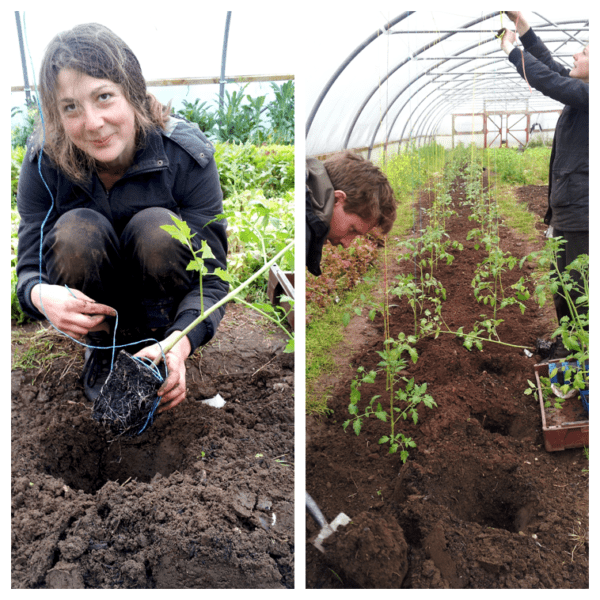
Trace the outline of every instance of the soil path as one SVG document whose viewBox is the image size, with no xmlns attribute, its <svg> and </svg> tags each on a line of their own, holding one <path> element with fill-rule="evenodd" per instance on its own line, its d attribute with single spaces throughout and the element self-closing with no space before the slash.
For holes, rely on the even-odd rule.
<svg viewBox="0 0 600 600">
<path fill-rule="evenodd" d="M 359 436 L 341 426 L 349 416 L 350 383 L 359 365 L 376 370 L 383 344 L 383 321 L 355 317 L 343 346 L 357 348 L 350 361 L 341 363 L 337 378 L 328 377 L 330 418 L 307 419 L 306 487 L 329 520 L 344 511 L 355 522 L 331 538 L 324 556 L 309 542 L 318 532 L 310 516 L 306 518 L 307 588 L 587 588 L 589 583 L 588 489 L 587 462 L 581 448 L 548 453 L 544 446 L 538 397 L 523 395 L 528 379 L 534 379 L 535 355 L 529 358 L 519 349 L 485 343 L 482 351 L 467 351 L 455 337 L 448 334 L 418 341 L 418 363 L 409 365 L 403 374 L 421 384 L 426 382 L 438 408 L 420 408 L 418 423 L 402 422 L 402 431 L 417 442 L 405 464 L 377 440 L 389 432 L 389 425 L 374 418 L 365 420 Z M 464 186 L 459 180 L 452 193 L 456 214 L 446 227 L 451 239 L 462 242 L 463 251 L 453 251 L 454 264 L 440 266 L 436 274 L 448 293 L 442 312 L 449 326 L 469 330 L 478 315 L 491 309 L 474 301 L 471 283 L 475 267 L 483 258 L 484 250 L 476 250 L 466 234 L 476 226 L 460 203 L 464 196 Z M 547 337 L 553 329 L 553 304 L 541 309 L 531 301 L 524 315 L 515 307 L 504 308 L 499 333 L 503 342 L 534 347 L 537 338 Z M 518 199 L 538 216 L 539 242 L 532 243 L 501 226 L 501 248 L 520 258 L 542 245 L 547 197 L 546 186 L 528 186 L 517 190 Z M 391 310 L 391 338 L 414 330 L 412 311 L 398 302 Z M 362 408 L 374 394 L 386 394 L 383 374 L 380 383 L 362 387 Z M 502 282 L 507 287 L 522 274 L 510 272 Z M 394 260 L 390 279 L 401 268 Z M 420 200 L 424 207 L 431 201 L 425 193 Z"/>
<path fill-rule="evenodd" d="M 183 404 L 161 415 L 140 437 L 113 440 L 91 417 L 91 407 L 78 380 L 83 352 L 67 339 L 53 335 L 54 350 L 63 350 L 67 356 L 53 360 L 49 367 L 12 371 L 12 588 L 291 588 L 294 584 L 294 510 L 294 399 L 293 355 L 283 353 L 284 340 L 268 331 L 251 310 L 231 304 L 214 340 L 187 362 L 188 398 Z M 227 401 L 223 408 L 213 408 L 200 401 L 219 394 Z"/>
</svg>

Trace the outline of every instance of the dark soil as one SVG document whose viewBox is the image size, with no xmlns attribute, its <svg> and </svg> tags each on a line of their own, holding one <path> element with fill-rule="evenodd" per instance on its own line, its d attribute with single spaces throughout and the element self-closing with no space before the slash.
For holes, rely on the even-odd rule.
<svg viewBox="0 0 600 600">
<path fill-rule="evenodd" d="M 521 349 L 485 343 L 482 350 L 467 351 L 456 337 L 446 334 L 418 341 L 418 363 L 409 365 L 403 374 L 421 384 L 426 382 L 438 408 L 420 408 L 418 423 L 403 422 L 400 429 L 417 442 L 405 464 L 377 440 L 389 431 L 389 425 L 373 418 L 365 420 L 360 436 L 341 427 L 348 414 L 350 384 L 358 366 L 376 370 L 383 347 L 383 321 L 380 315 L 374 322 L 356 316 L 350 324 L 344 346 L 353 350 L 350 360 L 340 359 L 338 375 L 324 378 L 323 389 L 328 389 L 332 414 L 327 418 L 309 418 L 307 423 L 306 472 L 307 490 L 330 521 L 342 511 L 356 520 L 331 537 L 324 555 L 309 542 L 317 534 L 316 524 L 307 516 L 307 588 L 587 588 L 589 559 L 587 461 L 581 448 L 550 452 L 545 449 L 538 397 L 524 394 L 539 357 L 527 357 Z M 465 235 L 476 226 L 459 202 L 464 196 L 460 183 L 453 192 L 454 209 L 459 213 L 448 222 L 447 233 L 464 244 L 464 251 L 453 251 L 455 259 L 451 266 L 442 265 L 436 273 L 448 293 L 442 312 L 451 328 L 469 330 L 478 314 L 490 312 L 490 307 L 476 304 L 471 286 L 474 269 L 484 256 Z M 499 333 L 502 341 L 535 348 L 536 338 L 549 337 L 555 326 L 553 303 L 541 309 L 531 301 L 524 315 L 515 307 L 504 308 Z M 501 247 L 520 257 L 542 246 L 545 227 L 541 220 L 546 211 L 547 187 L 529 186 L 517 190 L 518 199 L 540 218 L 537 239 L 532 242 L 505 227 L 501 228 Z M 403 303 L 391 301 L 391 337 L 414 332 L 412 311 Z M 386 395 L 383 373 L 373 385 L 363 385 L 361 409 L 374 394 Z M 507 287 L 522 275 L 516 272 L 507 274 L 503 282 Z M 408 262 L 391 261 L 389 269 L 406 269 Z M 421 207 L 431 200 L 423 193 Z M 407 554 L 397 550 L 407 544 Z"/>
<path fill-rule="evenodd" d="M 116 439 L 91 417 L 92 406 L 79 383 L 83 352 L 74 342 L 53 334 L 54 349 L 67 353 L 41 368 L 12 371 L 12 588 L 292 588 L 294 584 L 294 446 L 293 355 L 283 353 L 284 340 L 268 331 L 252 311 L 231 304 L 214 340 L 187 361 L 187 400 L 161 415 L 138 437 Z M 213 408 L 200 401 L 219 394 L 227 401 L 223 408 Z M 40 325 L 12 329 L 34 332 Z M 25 343 L 31 344 L 32 332 Z"/>
</svg>

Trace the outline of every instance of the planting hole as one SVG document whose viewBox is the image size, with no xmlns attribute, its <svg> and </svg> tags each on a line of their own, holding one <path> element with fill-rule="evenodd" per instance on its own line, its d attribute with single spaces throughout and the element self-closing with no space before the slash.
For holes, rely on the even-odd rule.
<svg viewBox="0 0 600 600">
<path fill-rule="evenodd" d="M 499 434 L 505 436 L 509 435 L 511 427 L 510 422 L 507 418 L 500 417 L 498 418 L 485 414 L 474 414 L 473 417 L 477 419 L 484 429 L 494 434 Z"/>
<path fill-rule="evenodd" d="M 443 467 L 437 462 L 439 469 L 429 475 L 425 481 L 419 477 L 415 489 L 420 494 L 427 494 L 440 499 L 454 517 L 464 522 L 472 522 L 486 528 L 502 529 L 514 533 L 525 530 L 532 516 L 536 514 L 538 498 L 529 481 L 519 474 L 513 467 L 509 467 L 491 457 L 461 456 L 460 460 L 447 462 Z M 407 540 L 411 543 L 410 529 L 402 522 Z"/>
<path fill-rule="evenodd" d="M 528 423 L 527 420 L 517 415 L 508 415 L 498 411 L 482 413 L 471 414 L 472 418 L 476 419 L 483 429 L 492 434 L 496 434 L 521 440 L 535 435 L 535 427 Z"/>
<path fill-rule="evenodd" d="M 60 479 L 71 488 L 94 494 L 108 481 L 123 483 L 129 479 L 147 483 L 158 473 L 166 477 L 181 467 L 181 458 L 184 454 L 180 448 L 170 443 L 169 439 L 159 439 L 155 436 L 142 442 L 130 440 L 118 440 L 110 444 L 96 432 L 93 427 L 87 426 L 78 431 L 65 429 L 59 432 L 55 431 L 41 442 L 40 460 L 46 473 Z"/>
<path fill-rule="evenodd" d="M 504 371 L 504 367 L 497 359 L 491 358 L 493 359 L 485 360 L 480 364 L 480 370 L 496 375 L 502 375 Z"/>
<path fill-rule="evenodd" d="M 450 505 L 451 510 L 462 520 L 475 522 L 483 526 L 506 530 L 510 532 L 517 533 L 527 526 L 535 504 L 535 500 L 531 495 L 527 487 L 507 473 L 503 472 L 495 476 L 491 474 L 473 481 L 462 489 L 458 488 L 453 496 L 455 503 Z"/>
</svg>

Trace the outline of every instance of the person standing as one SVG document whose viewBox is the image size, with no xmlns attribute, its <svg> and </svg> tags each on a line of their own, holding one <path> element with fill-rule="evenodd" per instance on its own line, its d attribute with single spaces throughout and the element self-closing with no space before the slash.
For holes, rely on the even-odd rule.
<svg viewBox="0 0 600 600">
<path fill-rule="evenodd" d="M 563 237 L 564 243 L 558 256 L 558 266 L 560 273 L 581 254 L 589 254 L 589 44 L 573 55 L 574 66 L 570 69 L 557 63 L 547 48 L 529 25 L 520 11 L 506 11 L 507 16 L 516 25 L 516 33 L 507 29 L 501 39 L 501 47 L 517 70 L 529 85 L 549 97 L 563 104 L 564 108 L 556 125 L 550 160 L 549 175 L 548 209 L 543 221 L 549 226 L 551 237 Z M 571 317 L 567 302 L 561 294 L 555 294 L 554 301 L 558 320 Z M 558 347 L 556 357 L 567 356 L 567 350 Z M 523 45 L 523 49 L 515 47 L 517 32 Z"/>
</svg>

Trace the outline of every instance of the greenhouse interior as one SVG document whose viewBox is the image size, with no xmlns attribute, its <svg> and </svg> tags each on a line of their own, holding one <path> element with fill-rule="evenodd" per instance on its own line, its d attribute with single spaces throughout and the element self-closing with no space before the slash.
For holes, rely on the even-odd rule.
<svg viewBox="0 0 600 600">
<path fill-rule="evenodd" d="M 355 11 L 323 10 L 310 35 L 329 44 L 306 47 L 305 59 L 311 68 L 305 98 L 307 250 L 306 301 L 306 586 L 311 589 L 544 589 L 589 588 L 589 17 L 566 12 L 384 11 L 365 6 Z M 330 226 L 324 244 L 318 230 L 323 221 Z"/>
</svg>

